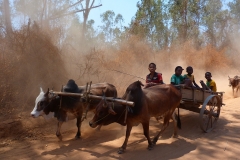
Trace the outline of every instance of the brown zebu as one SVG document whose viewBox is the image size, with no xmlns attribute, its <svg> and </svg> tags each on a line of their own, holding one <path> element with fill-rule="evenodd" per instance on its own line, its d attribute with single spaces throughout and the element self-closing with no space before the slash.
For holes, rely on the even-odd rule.
<svg viewBox="0 0 240 160">
<path fill-rule="evenodd" d="M 238 76 L 233 77 L 235 78 L 230 78 L 228 75 L 229 81 L 229 87 L 233 86 L 232 87 L 233 95 L 234 97 L 234 91 L 236 88 L 236 93 L 237 93 L 240 87 L 240 82 L 239 84 L 240 80 L 240 77 Z"/>
<path fill-rule="evenodd" d="M 35 103 L 35 107 L 31 113 L 32 117 L 36 118 L 37 117 L 41 115 L 46 116 L 44 115 L 48 115 L 52 112 L 54 112 L 54 116 L 56 117 L 58 121 L 58 125 L 56 133 L 56 136 L 62 141 L 62 137 L 60 132 L 62 124 L 67 121 L 72 119 L 77 118 L 77 124 L 76 124 L 78 129 L 77 131 L 76 138 L 80 138 L 81 134 L 80 128 L 81 126 L 81 120 L 84 110 L 88 109 L 92 111 L 95 109 L 100 100 L 90 100 L 86 103 L 82 102 L 82 99 L 80 102 L 80 97 L 52 95 L 49 91 L 49 90 L 45 93 L 41 90 L 39 95 L 36 99 Z M 102 95 L 102 91 L 106 92 L 106 95 L 110 97 L 116 97 L 117 95 L 116 87 L 111 84 L 107 83 L 96 83 L 98 84 L 93 84 L 91 87 L 90 94 L 101 96 Z M 78 87 L 74 81 L 75 80 L 69 80 L 66 86 L 64 86 L 63 90 L 64 92 L 79 93 L 83 93 L 86 87 L 87 86 L 82 86 Z M 88 104 L 89 106 L 90 107 L 86 108 Z M 68 117 L 72 116 L 72 118 Z"/>
<path fill-rule="evenodd" d="M 98 125 L 107 125 L 115 122 L 125 126 L 127 125 L 126 135 L 125 140 L 118 152 L 120 154 L 125 151 L 132 127 L 137 124 L 141 123 L 143 127 L 144 134 L 148 141 L 148 150 L 152 149 L 153 145 L 157 142 L 160 135 L 167 127 L 169 124 L 169 120 L 172 118 L 174 122 L 174 136 L 177 136 L 177 129 L 176 120 L 174 114 L 174 110 L 179 106 L 181 99 L 181 95 L 179 91 L 172 85 L 165 84 L 161 85 L 158 85 L 144 89 L 140 87 L 144 85 L 140 81 L 136 81 L 127 88 L 125 93 L 122 99 L 134 102 L 135 106 L 131 108 L 115 103 L 106 103 L 102 100 L 96 108 L 95 114 L 93 118 L 89 123 L 90 126 L 94 128 Z M 157 117 L 162 115 L 164 118 L 164 122 L 162 127 L 159 133 L 154 137 L 153 141 L 150 140 L 149 133 L 149 125 L 150 117 Z M 178 122 L 178 127 L 180 127 L 180 120 L 178 116 Z M 125 114 L 127 110 L 127 117 L 125 120 Z M 112 104 L 114 104 L 111 109 Z"/>
</svg>

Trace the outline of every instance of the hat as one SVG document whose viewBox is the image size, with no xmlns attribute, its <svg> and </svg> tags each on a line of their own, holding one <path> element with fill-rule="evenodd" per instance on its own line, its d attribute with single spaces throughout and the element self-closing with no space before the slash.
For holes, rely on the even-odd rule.
<svg viewBox="0 0 240 160">
<path fill-rule="evenodd" d="M 181 66 L 177 66 L 175 69 L 175 71 L 180 68 L 180 69 L 184 70 Z"/>
</svg>

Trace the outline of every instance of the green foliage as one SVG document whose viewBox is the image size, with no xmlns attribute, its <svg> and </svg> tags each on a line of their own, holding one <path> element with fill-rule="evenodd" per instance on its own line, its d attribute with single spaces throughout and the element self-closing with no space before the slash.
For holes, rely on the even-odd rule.
<svg viewBox="0 0 240 160">
<path fill-rule="evenodd" d="M 84 31 L 84 46 L 98 46 L 103 43 L 109 46 L 118 46 L 118 43 L 132 35 L 136 35 L 146 42 L 151 45 L 153 49 L 159 50 L 171 47 L 171 45 L 182 44 L 189 41 L 197 48 L 201 48 L 210 44 L 218 48 L 223 48 L 229 45 L 230 34 L 235 34 L 239 32 L 240 18 L 240 0 L 229 0 L 226 5 L 224 0 L 174 0 L 170 1 L 160 0 L 141 0 L 136 4 L 138 9 L 135 15 L 132 19 L 130 26 L 124 27 L 123 24 L 124 18 L 119 14 L 115 14 L 114 11 L 107 11 L 100 15 L 103 24 L 97 28 L 94 25 L 94 20 L 84 21 L 78 18 L 77 12 L 76 11 L 84 7 L 77 1 L 71 0 L 43 0 L 39 1 L 25 0 L 14 0 L 14 9 L 18 15 L 24 15 L 25 24 L 29 17 L 40 25 L 50 26 L 50 28 L 61 27 L 63 35 L 59 36 L 62 42 L 65 42 L 71 39 L 70 44 L 82 44 L 83 40 L 75 40 L 83 37 L 82 31 L 86 23 L 86 29 Z M 71 17 L 65 16 L 74 11 Z M 0 20 L 2 15 L 0 11 Z"/>
<path fill-rule="evenodd" d="M 112 45 L 113 45 L 121 41 L 121 37 L 123 32 L 123 28 L 122 24 L 124 21 L 124 20 L 121 14 L 117 14 L 115 17 L 115 13 L 112 11 L 109 10 L 100 15 L 100 16 L 102 20 L 103 24 L 104 25 L 100 26 L 100 33 L 98 34 L 102 35 L 103 40 L 107 43 L 112 43 Z"/>
<path fill-rule="evenodd" d="M 168 3 L 169 13 L 169 19 L 171 19 L 171 32 L 175 32 L 174 36 L 173 34 L 173 39 L 177 39 L 181 41 L 179 42 L 183 42 L 185 41 L 189 38 L 196 38 L 196 37 L 199 33 L 199 19 L 201 11 L 201 1 L 197 0 L 184 0 L 180 1 L 172 1 Z"/>
<path fill-rule="evenodd" d="M 228 5 L 230 9 L 231 22 L 234 24 L 236 24 L 238 27 L 240 24 L 240 0 L 233 0 L 233 1 L 228 3 Z"/>
<path fill-rule="evenodd" d="M 137 5 L 138 9 L 132 22 L 130 28 L 131 33 L 137 35 L 151 44 L 153 48 L 159 49 L 163 49 L 172 45 L 173 44 L 181 44 L 187 41 L 193 41 L 194 46 L 198 48 L 210 44 L 218 48 L 224 47 L 229 39 L 228 33 L 232 31 L 233 24 L 239 23 L 240 17 L 240 0 L 235 0 L 228 4 L 230 10 L 226 9 L 226 5 L 223 5 L 223 0 L 175 0 L 171 1 L 157 0 L 140 0 Z"/>
<path fill-rule="evenodd" d="M 168 20 L 166 8 L 161 0 L 153 0 L 145 1 L 147 0 L 142 0 L 137 4 L 138 10 L 134 19 L 131 23 L 131 33 L 138 35 L 146 40 L 154 46 L 156 46 L 159 48 L 163 47 L 167 47 L 169 44 L 169 39 Z"/>
</svg>

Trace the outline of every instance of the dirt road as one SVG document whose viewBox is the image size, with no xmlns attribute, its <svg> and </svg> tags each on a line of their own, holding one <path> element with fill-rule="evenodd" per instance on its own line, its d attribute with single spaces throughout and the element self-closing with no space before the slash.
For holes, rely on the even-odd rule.
<svg viewBox="0 0 240 160">
<path fill-rule="evenodd" d="M 3 121 L 0 126 L 1 131 L 7 132 L 6 126 L 15 124 L 15 127 L 19 126 L 28 128 L 28 131 L 20 134 L 12 128 L 8 129 L 9 134 L 12 131 L 16 132 L 15 136 L 2 138 L 0 144 L 0 159 L 89 159 L 87 160 L 100 159 L 104 160 L 111 159 L 129 159 L 133 160 L 158 159 L 164 160 L 165 159 L 205 159 L 209 160 L 222 159 L 229 159 L 234 160 L 239 159 L 240 145 L 240 98 L 234 98 L 230 95 L 224 96 L 224 102 L 226 105 L 222 107 L 220 118 L 217 126 L 211 133 L 203 133 L 200 128 L 198 122 L 199 114 L 183 110 L 180 111 L 182 123 L 182 128 L 179 132 L 179 138 L 172 138 L 171 136 L 173 132 L 173 126 L 172 122 L 159 140 L 153 150 L 149 151 L 147 149 L 147 143 L 146 139 L 142 133 L 142 125 L 133 128 L 128 144 L 126 152 L 120 155 L 117 152 L 118 148 L 122 145 L 125 135 L 125 127 L 115 124 L 103 127 L 101 131 L 97 131 L 89 127 L 87 121 L 84 122 L 82 129 L 82 138 L 78 140 L 73 139 L 76 131 L 75 121 L 64 124 L 63 129 L 63 141 L 59 142 L 55 135 L 56 120 L 46 121 L 41 117 L 37 119 L 32 119 L 31 117 L 24 119 L 16 119 Z M 150 134 L 152 138 L 160 128 L 159 123 L 152 119 L 151 121 Z"/>
</svg>

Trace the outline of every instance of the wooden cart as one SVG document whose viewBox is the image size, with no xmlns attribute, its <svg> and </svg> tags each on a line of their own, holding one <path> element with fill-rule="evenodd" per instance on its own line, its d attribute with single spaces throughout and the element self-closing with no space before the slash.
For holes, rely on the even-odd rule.
<svg viewBox="0 0 240 160">
<path fill-rule="evenodd" d="M 222 105 L 225 105 L 222 103 L 223 99 L 223 93 L 225 92 L 217 92 L 205 91 L 192 88 L 185 88 L 182 86 L 178 86 L 182 95 L 182 100 L 180 104 L 180 108 L 199 113 L 199 121 L 201 129 L 205 132 L 210 132 L 216 125 L 217 121 L 219 118 Z"/>
</svg>

